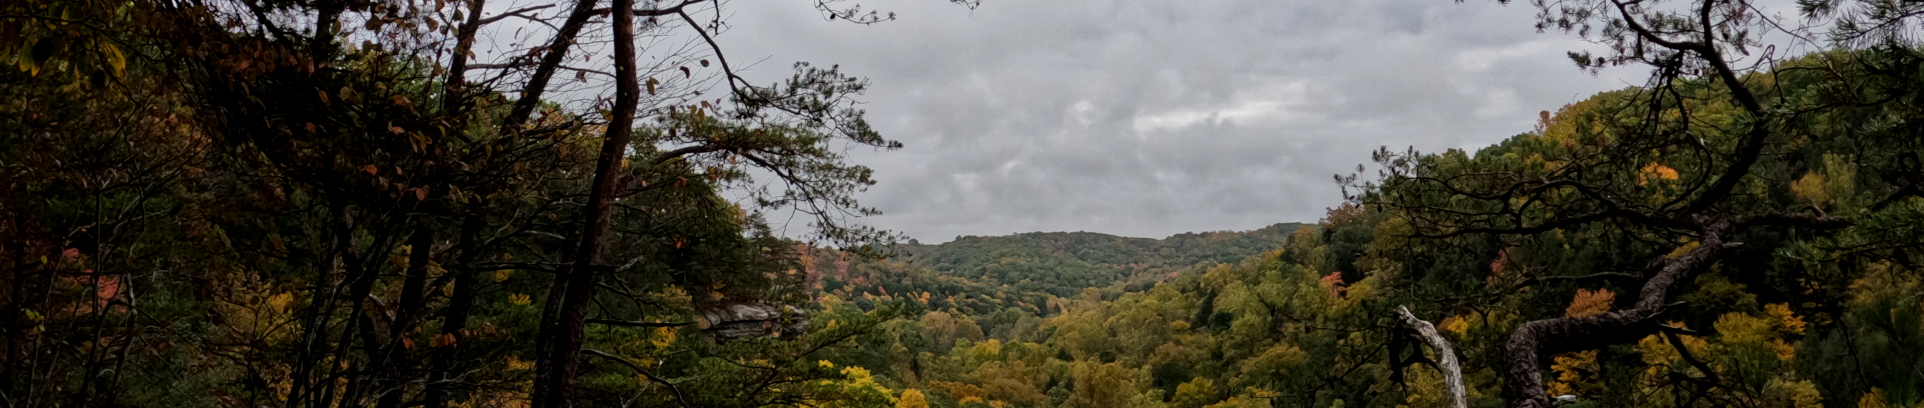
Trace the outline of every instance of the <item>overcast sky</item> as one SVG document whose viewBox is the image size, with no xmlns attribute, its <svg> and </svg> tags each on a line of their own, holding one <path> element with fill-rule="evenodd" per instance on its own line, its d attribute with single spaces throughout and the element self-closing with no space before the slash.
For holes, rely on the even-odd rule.
<svg viewBox="0 0 1924 408">
<path fill-rule="evenodd" d="M 854 160 L 874 168 L 879 183 L 859 198 L 886 214 L 868 219 L 870 225 L 905 233 L 926 243 L 946 242 L 960 235 L 1001 235 L 1033 231 L 1087 231 L 1157 238 L 1188 231 L 1248 230 L 1279 222 L 1313 222 L 1342 199 L 1331 175 L 1352 172 L 1379 146 L 1433 150 L 1481 147 L 1531 128 L 1538 114 L 1602 91 L 1642 82 L 1641 70 L 1606 71 L 1594 77 L 1573 67 L 1564 52 L 1589 45 L 1571 35 L 1535 32 L 1528 3 L 1503 6 L 1491 1 L 1405 0 L 1277 1 L 1266 0 L 1144 1 L 1082 0 L 986 0 L 974 11 L 939 0 L 890 0 L 861 5 L 897 13 L 899 20 L 870 26 L 825 21 L 809 0 L 751 0 L 728 3 L 730 30 L 718 38 L 735 64 L 760 60 L 749 75 L 764 84 L 789 74 L 789 63 L 839 64 L 846 72 L 871 79 L 867 116 L 883 135 L 906 143 L 900 151 L 854 153 Z"/>
</svg>

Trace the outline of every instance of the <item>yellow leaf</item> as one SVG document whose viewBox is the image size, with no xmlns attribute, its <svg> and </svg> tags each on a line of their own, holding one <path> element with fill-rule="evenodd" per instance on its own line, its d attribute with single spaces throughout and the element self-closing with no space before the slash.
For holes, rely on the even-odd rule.
<svg viewBox="0 0 1924 408">
<path fill-rule="evenodd" d="M 286 293 L 282 293 L 271 296 L 267 300 L 267 304 L 275 310 L 276 312 L 285 313 L 293 297 L 293 292 L 288 292 Z"/>
<path fill-rule="evenodd" d="M 30 47 L 21 47 L 16 58 L 18 69 L 23 72 L 28 72 L 36 77 L 39 67 L 32 57 Z"/>
<path fill-rule="evenodd" d="M 1771 394 L 1777 394 L 1788 400 L 1793 408 L 1822 408 L 1822 396 L 1815 384 L 1807 380 L 1799 381 L 1790 381 L 1780 378 L 1774 378 L 1765 384 L 1765 392 Z"/>
<path fill-rule="evenodd" d="M 1597 350 L 1590 350 L 1581 352 L 1565 353 L 1553 357 L 1552 370 L 1558 374 L 1557 378 L 1547 384 L 1547 392 L 1553 395 L 1578 394 L 1577 386 L 1585 382 L 1585 373 L 1595 372 L 1598 368 L 1596 362 Z"/>
<path fill-rule="evenodd" d="M 109 43 L 101 42 L 99 44 L 102 52 L 106 57 L 106 61 L 115 71 L 117 76 L 124 76 L 126 64 L 126 58 L 115 46 Z"/>
<path fill-rule="evenodd" d="M 533 367 L 534 363 L 520 360 L 514 356 L 509 356 L 506 362 L 507 370 L 514 371 L 526 370 Z"/>
<path fill-rule="evenodd" d="M 1795 346 L 1789 344 L 1782 339 L 1773 339 L 1769 346 L 1776 354 L 1780 361 L 1788 362 L 1795 358 Z"/>
<path fill-rule="evenodd" d="M 903 393 L 897 400 L 896 408 L 927 408 L 930 406 L 927 401 L 925 395 L 920 390 L 914 389 L 906 389 Z"/>
<path fill-rule="evenodd" d="M 1700 243 L 1692 241 L 1680 246 L 1666 255 L 1666 257 L 1673 258 L 1680 257 L 1685 255 L 1699 247 Z"/>
<path fill-rule="evenodd" d="M 1802 318 L 1796 315 L 1791 311 L 1786 303 L 1779 303 L 1766 305 L 1765 309 L 1768 315 L 1776 318 L 1782 329 L 1790 333 L 1800 335 L 1805 333 L 1806 324 Z"/>
<path fill-rule="evenodd" d="M 1885 401 L 1884 392 L 1881 388 L 1874 388 L 1869 392 L 1865 393 L 1860 399 L 1857 404 L 1857 408 L 1890 408 L 1890 405 Z"/>
<path fill-rule="evenodd" d="M 1737 312 L 1732 312 L 1721 315 L 1713 325 L 1720 336 L 1723 343 L 1729 344 L 1740 343 L 1764 343 L 1771 338 L 1771 321 Z"/>
<path fill-rule="evenodd" d="M 1440 328 L 1446 331 L 1455 333 L 1459 335 L 1465 334 L 1469 328 L 1469 324 L 1466 320 L 1456 316 L 1451 316 L 1444 319 Z"/>
<path fill-rule="evenodd" d="M 1810 172 L 1801 178 L 1792 182 L 1790 188 L 1796 195 L 1809 201 L 1820 207 L 1827 203 L 1831 198 L 1827 188 L 1826 176 L 1815 172 Z"/>
</svg>

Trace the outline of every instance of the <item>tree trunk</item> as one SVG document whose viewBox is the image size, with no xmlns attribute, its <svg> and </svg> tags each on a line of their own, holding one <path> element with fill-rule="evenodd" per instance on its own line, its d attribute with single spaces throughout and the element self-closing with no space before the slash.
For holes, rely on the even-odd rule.
<svg viewBox="0 0 1924 408">
<path fill-rule="evenodd" d="M 481 217 L 471 213 L 463 222 L 460 239 L 454 252 L 458 258 L 451 266 L 453 276 L 453 292 L 444 311 L 441 333 L 455 340 L 435 349 L 435 356 L 424 392 L 424 403 L 427 408 L 447 408 L 449 383 L 461 357 L 460 351 L 463 344 L 461 331 L 465 330 L 477 290 L 475 271 L 470 265 L 477 256 L 478 234 L 483 225 Z"/>
<path fill-rule="evenodd" d="M 485 0 L 471 0 L 466 11 L 468 15 L 457 33 L 456 45 L 451 56 L 443 96 L 443 112 L 455 113 L 466 93 L 465 71 L 468 63 L 468 54 L 471 50 L 481 24 L 481 17 L 485 4 Z M 452 132 L 459 132 L 467 126 L 467 115 L 463 113 L 453 117 L 460 126 L 451 126 Z"/>
<path fill-rule="evenodd" d="M 5 344 L 0 356 L 0 393 L 5 393 L 6 397 L 0 400 L 10 406 L 19 405 L 15 400 L 18 390 L 14 385 L 18 384 L 15 380 L 15 368 L 21 359 L 24 340 L 22 333 L 27 326 L 24 301 L 27 277 L 26 265 L 23 259 L 26 246 L 14 241 L 11 252 L 13 260 L 11 269 L 10 286 L 4 320 L 0 322 L 5 324 Z M 15 237 L 16 240 L 24 240 L 24 237 Z"/>
<path fill-rule="evenodd" d="M 449 381 L 460 356 L 460 332 L 465 329 L 475 296 L 474 270 L 470 265 L 475 258 L 478 236 L 484 221 L 475 211 L 486 207 L 485 200 L 477 200 L 464 219 L 455 248 L 451 249 L 447 266 L 452 276 L 453 290 L 443 314 L 441 334 L 455 341 L 431 348 L 434 356 L 423 393 L 423 404 L 428 408 L 447 408 Z M 481 25 L 481 16 L 485 6 L 485 0 L 469 0 L 466 11 L 467 17 L 457 32 L 456 45 L 451 56 L 442 99 L 442 110 L 453 116 L 452 132 L 460 132 L 468 126 L 469 112 L 458 112 L 467 94 L 465 74 L 470 52 Z"/>
<path fill-rule="evenodd" d="M 578 247 L 569 267 L 555 276 L 555 287 L 565 289 L 557 312 L 553 314 L 554 324 L 543 328 L 554 331 L 547 346 L 547 367 L 536 367 L 538 373 L 548 374 L 546 380 L 538 378 L 535 388 L 534 408 L 572 408 L 575 395 L 575 377 L 579 368 L 579 351 L 582 343 L 587 307 L 595 293 L 595 281 L 606 246 L 614 199 L 619 195 L 620 181 L 625 154 L 632 135 L 634 117 L 637 110 L 640 89 L 636 69 L 632 0 L 615 0 L 612 7 L 614 15 L 614 47 L 617 83 L 614 106 L 598 161 L 591 194 Z"/>
<path fill-rule="evenodd" d="M 381 348 L 384 361 L 381 365 L 383 369 L 375 374 L 383 378 L 375 392 L 379 393 L 377 408 L 400 408 L 405 394 L 405 380 L 411 370 L 407 363 L 410 349 L 407 342 L 415 319 L 424 309 L 424 288 L 427 282 L 428 266 L 432 260 L 432 248 L 435 242 L 432 230 L 424 220 L 418 220 L 417 228 L 410 236 L 408 265 L 404 273 L 402 289 L 390 324 L 385 346 Z"/>
<path fill-rule="evenodd" d="M 574 44 L 574 40 L 593 12 L 598 0 L 577 0 L 575 6 L 548 46 L 542 60 L 521 90 L 522 96 L 515 103 L 499 129 L 505 134 L 518 134 L 538 104 L 548 82 Z M 567 289 L 565 283 L 575 252 L 563 253 L 562 266 L 555 276 L 548 295 L 544 298 L 543 311 L 537 332 L 536 341 L 534 378 L 530 397 L 535 408 L 541 408 L 549 399 L 547 394 L 553 390 L 550 384 L 551 371 L 554 365 L 551 360 L 557 332 L 552 326 L 559 321 L 558 314 Z"/>
</svg>

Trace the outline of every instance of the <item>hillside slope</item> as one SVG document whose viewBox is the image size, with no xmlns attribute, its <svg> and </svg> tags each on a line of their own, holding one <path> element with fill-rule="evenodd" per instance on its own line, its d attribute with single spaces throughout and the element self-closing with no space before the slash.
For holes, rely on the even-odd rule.
<svg viewBox="0 0 1924 408">
<path fill-rule="evenodd" d="M 1179 234 L 1162 239 L 1124 237 L 1090 232 L 1037 232 L 995 237 L 968 236 L 940 245 L 906 246 L 897 260 L 947 275 L 1016 286 L 1068 297 L 1086 287 L 1106 287 L 1117 282 L 1134 283 L 1165 277 L 1182 269 L 1201 264 L 1233 263 L 1281 246 L 1289 234 L 1305 224 L 1281 223 L 1255 230 L 1234 232 L 1226 231 Z"/>
<path fill-rule="evenodd" d="M 965 236 L 951 242 L 934 245 L 900 245 L 888 259 L 866 260 L 831 250 L 815 249 L 805 261 L 810 283 L 826 294 L 859 301 L 863 294 L 912 294 L 931 297 L 929 306 L 939 308 L 953 307 L 986 312 L 1013 306 L 1037 312 L 1048 297 L 1072 297 L 1092 288 L 1111 294 L 1142 290 L 1191 267 L 1238 262 L 1282 246 L 1290 234 L 1308 224 L 1281 223 L 1254 230 L 1184 233 L 1161 239 L 1124 237 L 1090 232 L 1037 232 L 995 237 Z"/>
</svg>

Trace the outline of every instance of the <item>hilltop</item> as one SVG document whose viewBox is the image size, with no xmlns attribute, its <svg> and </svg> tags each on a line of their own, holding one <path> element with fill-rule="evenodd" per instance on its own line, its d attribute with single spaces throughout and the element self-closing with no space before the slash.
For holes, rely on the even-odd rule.
<svg viewBox="0 0 1924 408">
<path fill-rule="evenodd" d="M 1033 232 L 1002 236 L 964 236 L 950 242 L 932 245 L 906 244 L 895 246 L 886 259 L 865 260 L 839 251 L 815 249 L 804 259 L 811 285 L 820 288 L 821 293 L 860 299 L 865 293 L 879 295 L 927 292 L 933 307 L 957 307 L 993 311 L 1010 305 L 1034 311 L 1049 297 L 1071 297 L 1093 287 L 1111 294 L 1142 290 L 1191 268 L 1238 262 L 1281 247 L 1292 232 L 1310 224 L 1280 223 L 1252 230 L 1181 233 L 1160 239 L 1129 237 L 1090 232 Z"/>
</svg>

